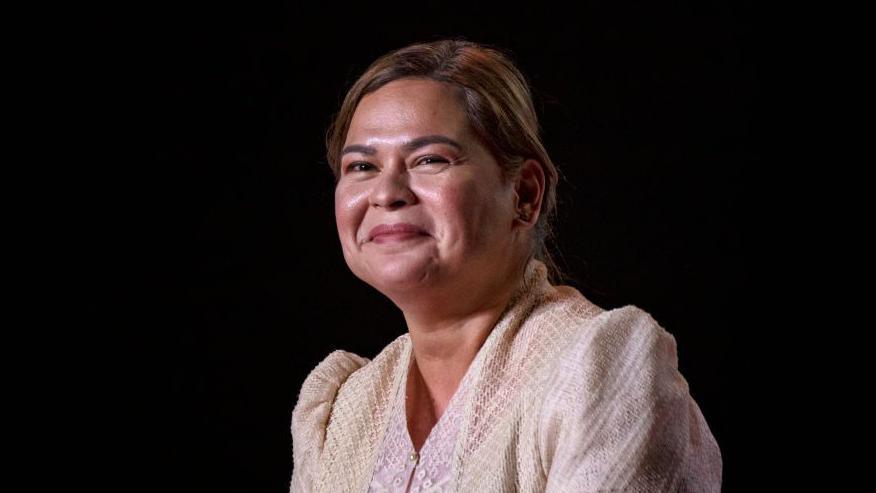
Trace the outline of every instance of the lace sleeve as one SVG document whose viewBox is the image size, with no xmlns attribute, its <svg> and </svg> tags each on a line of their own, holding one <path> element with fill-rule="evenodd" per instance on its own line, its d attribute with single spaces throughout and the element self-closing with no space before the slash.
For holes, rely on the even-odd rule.
<svg viewBox="0 0 876 493">
<path fill-rule="evenodd" d="M 590 326 L 583 328 L 580 336 L 563 356 L 555 380 L 557 397 L 547 400 L 542 412 L 542 455 L 547 477 L 546 493 L 613 491 L 638 492 L 720 492 L 722 469 L 720 450 L 697 404 L 689 393 L 688 384 L 678 370 L 675 338 L 667 332 L 646 312 L 631 305 L 600 314 Z"/>
<path fill-rule="evenodd" d="M 341 386 L 351 374 L 371 360 L 343 350 L 336 350 L 330 354 L 312 370 L 303 383 L 295 406 L 293 410 L 291 428 L 293 447 L 293 471 L 290 486 L 290 493 L 311 492 L 319 457 L 322 451 L 327 424 L 335 398 Z"/>
</svg>

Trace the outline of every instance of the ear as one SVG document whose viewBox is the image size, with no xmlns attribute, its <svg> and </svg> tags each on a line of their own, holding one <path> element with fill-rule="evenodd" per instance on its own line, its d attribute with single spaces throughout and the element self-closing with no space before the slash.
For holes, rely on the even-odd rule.
<svg viewBox="0 0 876 493">
<path fill-rule="evenodd" d="M 515 179 L 516 208 L 518 216 L 514 223 L 526 227 L 530 227 L 535 225 L 539 217 L 545 189 L 545 174 L 541 163 L 534 159 L 527 159 L 521 166 Z"/>
</svg>

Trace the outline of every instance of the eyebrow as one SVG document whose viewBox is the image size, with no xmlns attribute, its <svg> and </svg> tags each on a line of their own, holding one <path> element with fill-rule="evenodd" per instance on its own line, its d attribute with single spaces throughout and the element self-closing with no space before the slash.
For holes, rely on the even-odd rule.
<svg viewBox="0 0 876 493">
<path fill-rule="evenodd" d="M 427 135 L 410 140 L 402 145 L 402 149 L 406 152 L 411 152 L 417 149 L 431 144 L 440 143 L 447 144 L 455 147 L 459 150 L 462 150 L 462 146 L 456 141 L 448 137 L 441 135 Z M 357 152 L 367 155 L 374 155 L 377 151 L 375 147 L 355 144 L 345 147 L 341 153 L 341 157 L 348 153 Z"/>
</svg>

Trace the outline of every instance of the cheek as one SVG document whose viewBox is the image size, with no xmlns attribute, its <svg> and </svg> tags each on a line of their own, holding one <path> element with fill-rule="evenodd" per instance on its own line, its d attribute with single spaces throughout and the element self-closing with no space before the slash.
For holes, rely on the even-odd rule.
<svg viewBox="0 0 876 493">
<path fill-rule="evenodd" d="M 487 191 L 474 186 L 457 185 L 444 187 L 436 192 L 433 198 L 433 203 L 446 232 L 452 240 L 470 243 L 480 243 L 489 229 L 494 227 L 497 219 L 497 205 Z"/>
<path fill-rule="evenodd" d="M 345 233 L 349 234 L 351 229 L 355 229 L 357 222 L 363 213 L 361 205 L 364 203 L 365 194 L 347 187 L 336 189 L 334 198 L 335 214 L 336 221 L 339 232 Z"/>
</svg>

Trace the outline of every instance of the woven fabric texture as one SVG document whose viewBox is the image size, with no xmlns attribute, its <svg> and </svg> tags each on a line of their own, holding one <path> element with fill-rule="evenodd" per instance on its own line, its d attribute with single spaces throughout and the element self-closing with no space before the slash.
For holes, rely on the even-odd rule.
<svg viewBox="0 0 876 493">
<path fill-rule="evenodd" d="M 551 286 L 544 263 L 533 258 L 502 316 L 475 357 L 468 372 L 470 391 L 465 393 L 452 456 L 449 492 L 720 492 L 722 465 L 721 451 L 678 366 L 675 338 L 656 322 L 649 313 L 632 305 L 604 311 L 571 286 Z M 388 430 L 400 399 L 396 399 L 412 354 L 411 339 L 407 333 L 395 339 L 371 360 L 340 349 L 330 353 L 305 379 L 292 414 L 293 464 L 290 492 L 367 492 Z"/>
</svg>

